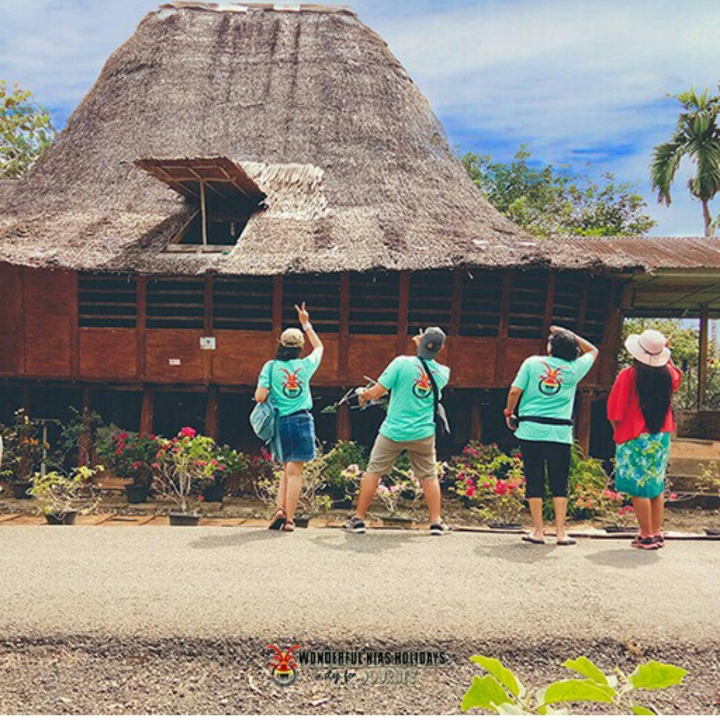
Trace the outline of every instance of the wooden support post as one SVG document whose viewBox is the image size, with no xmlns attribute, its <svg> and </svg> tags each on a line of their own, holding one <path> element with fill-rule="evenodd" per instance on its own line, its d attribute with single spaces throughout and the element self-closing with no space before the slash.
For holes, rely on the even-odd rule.
<svg viewBox="0 0 720 720">
<path fill-rule="evenodd" d="M 582 283 L 581 294 L 578 318 L 578 322 L 576 332 L 581 335 L 583 335 L 585 331 L 585 324 L 587 307 L 589 296 L 589 292 L 591 279 L 589 275 L 584 275 Z"/>
<path fill-rule="evenodd" d="M 20 267 L 18 270 L 18 289 L 20 301 L 19 304 L 19 317 L 17 337 L 17 367 L 19 374 L 24 375 L 26 372 L 26 343 L 25 314 L 24 281 L 24 268 Z"/>
<path fill-rule="evenodd" d="M 396 355 L 405 354 L 407 350 L 408 338 L 408 324 L 409 304 L 410 282 L 410 272 L 405 270 L 400 272 L 399 285 L 398 315 L 397 324 L 396 349 Z"/>
<path fill-rule="evenodd" d="M 210 385 L 208 389 L 207 398 L 205 422 L 205 434 L 217 441 L 219 432 L 219 387 L 216 385 Z"/>
<path fill-rule="evenodd" d="M 479 391 L 472 391 L 471 410 L 471 426 L 470 439 L 481 441 L 482 439 L 482 421 Z"/>
<path fill-rule="evenodd" d="M 350 274 L 346 272 L 341 273 L 340 290 L 340 310 L 338 334 L 338 377 L 344 382 L 349 382 L 349 355 L 350 335 L 349 328 L 350 306 Z"/>
<path fill-rule="evenodd" d="M 204 334 L 211 337 L 213 333 L 213 277 L 211 273 L 206 273 L 204 279 Z M 203 369 L 205 382 L 208 382 L 213 376 L 213 350 L 203 350 Z"/>
<path fill-rule="evenodd" d="M 154 387 L 148 385 L 144 385 L 143 390 L 141 410 L 140 431 L 144 433 L 151 433 L 153 424 Z"/>
<path fill-rule="evenodd" d="M 591 430 L 592 392 L 587 390 L 579 390 L 576 399 L 578 406 L 576 412 L 577 416 L 576 427 L 576 439 L 585 453 L 588 454 L 589 450 Z"/>
<path fill-rule="evenodd" d="M 80 372 L 79 351 L 79 274 L 75 271 L 72 275 L 72 298 L 70 303 L 69 312 L 70 370 L 70 374 L 72 378 L 77 378 Z"/>
<path fill-rule="evenodd" d="M 200 196 L 201 214 L 202 236 L 202 245 L 205 246 L 207 245 L 207 228 L 206 205 L 205 184 L 201 179 L 200 184 Z"/>
<path fill-rule="evenodd" d="M 556 285 L 557 271 L 551 270 L 548 275 L 546 302 L 544 315 L 542 339 L 542 348 L 539 354 L 545 354 L 545 347 L 550 327 L 553 323 L 554 303 L 555 291 Z"/>
<path fill-rule="evenodd" d="M 597 384 L 606 387 L 612 385 L 616 370 L 622 334 L 624 315 L 622 307 L 622 297 L 624 289 L 617 280 L 612 280 L 610 289 L 608 307 L 600 351 L 598 378 Z"/>
<path fill-rule="evenodd" d="M 708 336 L 709 314 L 709 308 L 707 304 L 700 305 L 700 329 L 699 346 L 698 369 L 698 392 L 697 399 L 698 411 L 704 406 L 706 400 L 707 382 L 708 356 Z"/>
<path fill-rule="evenodd" d="M 497 386 L 504 386 L 505 382 L 504 378 L 505 372 L 505 359 L 506 347 L 509 329 L 509 319 L 513 277 L 512 270 L 505 270 L 503 278 L 501 303 L 500 310 L 499 330 L 498 334 L 495 373 L 495 382 Z"/>
<path fill-rule="evenodd" d="M 450 325 L 448 329 L 447 352 L 448 364 L 451 370 L 450 381 L 451 386 L 455 384 L 454 378 L 457 374 L 457 368 L 459 360 L 457 356 L 459 343 L 457 339 L 460 333 L 462 306 L 462 293 L 465 270 L 460 268 L 456 268 L 453 273 L 453 278 Z"/>
<path fill-rule="evenodd" d="M 273 329 L 274 339 L 277 343 L 282 332 L 283 298 L 283 275 L 277 275 L 274 277 L 273 296 Z"/>
<path fill-rule="evenodd" d="M 146 373 L 146 322 L 147 300 L 147 278 L 139 275 L 136 280 L 136 375 L 140 378 L 144 378 Z"/>
<path fill-rule="evenodd" d="M 91 436 L 83 430 L 78 439 L 78 465 L 91 465 L 91 458 L 93 446 Z M 92 403 L 92 391 L 90 386 L 84 386 L 82 392 L 82 412 L 90 410 Z"/>
<path fill-rule="evenodd" d="M 343 404 L 338 408 L 337 415 L 336 432 L 337 440 L 349 440 L 352 438 L 351 417 L 350 409 L 347 404 Z"/>
</svg>

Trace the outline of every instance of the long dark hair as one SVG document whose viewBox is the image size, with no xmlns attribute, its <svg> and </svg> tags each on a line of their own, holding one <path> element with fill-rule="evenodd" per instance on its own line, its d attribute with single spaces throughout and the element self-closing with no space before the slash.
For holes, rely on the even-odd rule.
<svg viewBox="0 0 720 720">
<path fill-rule="evenodd" d="M 291 346 L 284 346 L 279 343 L 276 353 L 276 360 L 283 361 L 287 361 L 299 358 L 303 348 Z"/>
<path fill-rule="evenodd" d="M 637 361 L 634 364 L 636 385 L 641 411 L 649 432 L 653 434 L 660 432 L 671 404 L 672 388 L 672 378 L 668 366 L 652 367 Z"/>
</svg>

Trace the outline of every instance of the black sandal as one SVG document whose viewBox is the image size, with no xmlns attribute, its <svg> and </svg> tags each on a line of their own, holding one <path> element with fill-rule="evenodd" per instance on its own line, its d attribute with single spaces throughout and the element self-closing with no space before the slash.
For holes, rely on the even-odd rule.
<svg viewBox="0 0 720 720">
<path fill-rule="evenodd" d="M 268 530 L 272 530 L 277 531 L 282 530 L 287 520 L 284 509 L 278 507 L 275 517 L 270 525 L 269 524 Z"/>
</svg>

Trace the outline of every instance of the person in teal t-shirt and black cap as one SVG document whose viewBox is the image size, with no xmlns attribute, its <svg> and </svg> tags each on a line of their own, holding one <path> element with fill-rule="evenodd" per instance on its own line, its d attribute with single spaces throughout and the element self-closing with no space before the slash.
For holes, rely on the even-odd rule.
<svg viewBox="0 0 720 720">
<path fill-rule="evenodd" d="M 546 356 L 532 356 L 524 361 L 511 385 L 504 414 L 509 427 L 520 441 L 526 481 L 526 494 L 533 521 L 533 531 L 521 539 L 537 544 L 544 544 L 542 512 L 546 472 L 552 494 L 558 545 L 572 545 L 576 542 L 565 533 L 565 521 L 567 509 L 568 482 L 573 436 L 572 414 L 577 385 L 590 370 L 598 355 L 598 349 L 588 341 L 570 331 L 551 325 Z"/>
<path fill-rule="evenodd" d="M 437 475 L 435 433 L 435 403 L 431 375 L 439 394 L 449 381 L 450 370 L 435 359 L 444 347 L 446 336 L 440 328 L 432 327 L 412 338 L 417 346 L 417 356 L 398 356 L 387 367 L 373 386 L 358 392 L 360 404 L 379 398 L 390 390 L 390 397 L 387 414 L 372 449 L 367 469 L 363 476 L 355 515 L 346 523 L 345 529 L 358 533 L 365 533 L 365 516 L 375 494 L 381 477 L 388 474 L 402 451 L 408 451 L 413 473 L 422 483 L 430 515 L 432 535 L 442 535 L 450 529 L 441 519 L 441 491 Z"/>
</svg>

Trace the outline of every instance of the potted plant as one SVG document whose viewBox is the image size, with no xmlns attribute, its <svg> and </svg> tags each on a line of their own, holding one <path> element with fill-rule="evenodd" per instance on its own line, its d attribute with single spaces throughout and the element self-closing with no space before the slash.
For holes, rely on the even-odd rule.
<svg viewBox="0 0 720 720">
<path fill-rule="evenodd" d="M 698 491 L 715 498 L 720 498 L 720 474 L 716 462 L 711 462 L 706 466 L 702 464 L 700 466 L 701 474 L 697 484 Z M 715 527 L 703 528 L 706 534 L 713 537 L 720 536 L 720 525 Z"/>
<path fill-rule="evenodd" d="M 352 507 L 353 501 L 359 489 L 360 478 L 367 463 L 367 451 L 363 446 L 354 441 L 340 440 L 323 457 L 325 466 L 323 475 L 324 481 L 320 488 L 320 492 L 329 496 L 332 500 L 334 508 L 348 509 Z"/>
<path fill-rule="evenodd" d="M 92 467 L 80 466 L 67 475 L 57 471 L 51 471 L 45 474 L 37 473 L 32 477 L 32 486 L 30 493 L 39 503 L 48 523 L 52 525 L 73 525 L 78 514 L 88 514 L 96 508 L 99 501 L 99 496 L 93 480 L 96 474 L 105 468 L 101 466 Z"/>
<path fill-rule="evenodd" d="M 244 455 L 240 452 L 225 445 L 216 449 L 214 457 L 210 461 L 213 468 L 213 476 L 203 490 L 204 502 L 222 502 L 227 489 L 228 478 L 241 476 L 247 466 Z"/>
<path fill-rule="evenodd" d="M 42 460 L 44 447 L 42 441 L 38 436 L 38 429 L 21 407 L 14 414 L 14 419 L 11 425 L 0 427 L 4 445 L 3 458 L 3 464 L 0 470 L 0 478 L 7 487 L 12 490 L 15 499 L 28 499 L 32 483 L 31 477 L 34 470 L 40 466 Z"/>
<path fill-rule="evenodd" d="M 191 427 L 185 427 L 171 440 L 159 440 L 160 447 L 153 465 L 153 487 L 162 496 L 175 502 L 179 511 L 169 513 L 169 521 L 171 525 L 197 525 L 199 521 L 199 506 L 203 499 L 203 493 L 206 486 L 214 482 L 215 464 L 213 463 L 216 446 L 212 438 L 200 435 Z M 194 504 L 190 498 L 197 498 Z"/>
<path fill-rule="evenodd" d="M 112 465 L 114 471 L 118 476 L 132 479 L 132 483 L 125 488 L 128 503 L 133 504 L 146 502 L 151 489 L 153 478 L 153 465 L 157 459 L 157 454 L 162 445 L 162 439 L 152 434 L 127 432 L 115 427 L 99 430 L 96 450 L 100 459 L 107 463 Z"/>
</svg>

